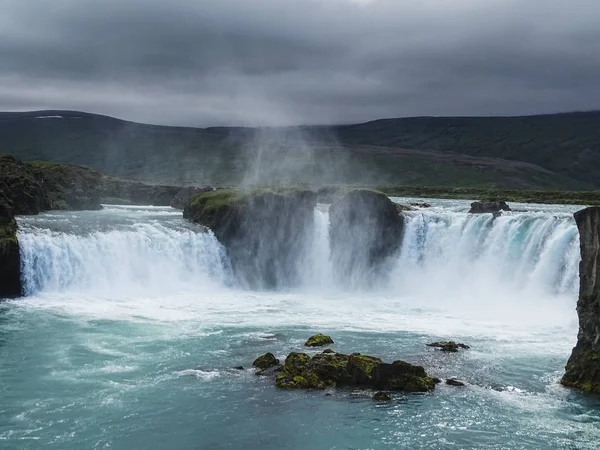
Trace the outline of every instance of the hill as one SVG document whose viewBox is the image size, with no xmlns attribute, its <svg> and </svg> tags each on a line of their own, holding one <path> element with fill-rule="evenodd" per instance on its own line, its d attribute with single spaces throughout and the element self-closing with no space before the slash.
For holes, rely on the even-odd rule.
<svg viewBox="0 0 600 450">
<path fill-rule="evenodd" d="M 596 150 L 600 143 L 600 113 L 583 113 L 547 116 L 496 118 L 417 118 L 380 120 L 358 125 L 256 129 L 219 127 L 207 128 L 173 127 L 141 124 L 99 115 L 72 111 L 38 111 L 22 113 L 0 113 L 0 153 L 10 153 L 21 159 L 70 163 L 92 167 L 111 175 L 180 184 L 220 185 L 281 183 L 456 186 L 515 189 L 588 189 L 600 186 L 600 157 Z"/>
</svg>

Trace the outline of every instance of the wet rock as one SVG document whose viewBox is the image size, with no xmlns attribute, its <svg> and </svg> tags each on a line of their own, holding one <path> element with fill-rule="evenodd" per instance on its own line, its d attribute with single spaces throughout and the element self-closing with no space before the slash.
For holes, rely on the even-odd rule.
<svg viewBox="0 0 600 450">
<path fill-rule="evenodd" d="M 578 339 L 566 366 L 566 371 L 561 381 L 564 386 L 577 388 L 586 392 L 600 394 L 600 207 L 592 207 L 576 212 L 574 216 L 580 235 L 580 250 L 581 254 L 580 271 L 580 286 L 577 310 L 579 325 Z"/>
<path fill-rule="evenodd" d="M 350 384 L 355 385 L 369 385 L 373 384 L 373 371 L 377 365 L 384 363 L 380 358 L 359 354 L 361 353 L 353 353 L 348 358 L 346 370 L 348 374 Z"/>
<path fill-rule="evenodd" d="M 490 213 L 494 214 L 503 211 L 512 211 L 508 204 L 504 201 L 479 201 L 471 203 L 471 208 L 468 213 L 475 214 Z"/>
<path fill-rule="evenodd" d="M 434 383 L 437 384 L 439 384 L 443 381 L 440 378 L 434 377 L 432 378 Z"/>
<path fill-rule="evenodd" d="M 373 384 L 376 389 L 389 390 L 395 390 L 407 392 L 425 392 L 435 389 L 435 384 L 432 378 L 428 377 L 423 367 L 413 365 L 403 361 L 395 361 L 391 364 L 382 363 L 376 366 L 373 371 Z"/>
<path fill-rule="evenodd" d="M 410 205 L 415 207 L 422 208 L 430 208 L 431 206 L 431 204 L 424 202 L 420 203 L 416 202 L 414 203 L 410 203 Z"/>
<path fill-rule="evenodd" d="M 381 391 L 379 391 L 374 394 L 372 398 L 375 401 L 387 402 L 391 401 L 391 398 L 389 394 L 385 392 Z"/>
<path fill-rule="evenodd" d="M 255 360 L 252 365 L 257 368 L 262 370 L 270 368 L 278 365 L 280 361 L 271 353 L 267 353 L 262 355 Z"/>
<path fill-rule="evenodd" d="M 435 347 L 440 349 L 445 352 L 457 352 L 461 349 L 470 349 L 469 346 L 462 343 L 457 343 L 454 341 L 441 341 L 425 344 L 429 347 Z"/>
<path fill-rule="evenodd" d="M 324 335 L 320 333 L 316 333 L 318 334 L 312 336 L 306 341 L 304 345 L 308 347 L 317 347 L 329 345 L 334 343 L 334 342 L 330 336 Z"/>
<path fill-rule="evenodd" d="M 331 349 L 327 349 L 322 352 L 322 353 L 326 354 L 331 353 L 336 353 Z"/>
<path fill-rule="evenodd" d="M 323 389 L 334 385 L 319 378 L 311 366 L 311 359 L 307 354 L 292 352 L 287 357 L 281 374 L 276 377 L 276 386 L 280 388 Z"/>
<path fill-rule="evenodd" d="M 237 366 L 232 368 L 235 370 L 241 371 L 245 370 L 243 366 Z"/>
<path fill-rule="evenodd" d="M 304 353 L 291 352 L 288 356 L 275 381 L 276 386 L 281 388 L 308 389 L 322 389 L 335 387 L 354 386 L 368 387 L 384 390 L 395 390 L 409 392 L 424 392 L 434 389 L 435 385 L 432 378 L 428 377 L 423 367 L 413 365 L 403 361 L 396 361 L 391 364 L 384 363 L 380 358 L 356 353 L 349 355 L 331 352 L 325 352 L 317 354 L 312 357 Z"/>
<path fill-rule="evenodd" d="M 234 189 L 220 189 L 193 196 L 185 206 L 183 216 L 187 219 L 211 229 L 217 238 L 226 249 L 233 273 L 241 284 L 251 288 L 266 289 L 295 285 L 302 281 L 298 263 L 307 252 L 305 244 L 314 231 L 314 209 L 316 205 L 316 193 L 302 189 L 289 189 L 280 192 L 258 189 L 245 191 Z"/>
<path fill-rule="evenodd" d="M 353 190 L 331 205 L 329 212 L 330 226 L 331 257 L 337 281 L 341 283 L 366 284 L 372 284 L 380 281 L 381 277 L 388 275 L 391 269 L 393 256 L 399 251 L 402 240 L 404 221 L 397 205 L 384 194 L 379 192 L 367 190 Z"/>
<path fill-rule="evenodd" d="M 446 384 L 452 386 L 458 387 L 462 387 L 466 384 L 462 382 L 453 378 L 446 380 Z"/>
</svg>

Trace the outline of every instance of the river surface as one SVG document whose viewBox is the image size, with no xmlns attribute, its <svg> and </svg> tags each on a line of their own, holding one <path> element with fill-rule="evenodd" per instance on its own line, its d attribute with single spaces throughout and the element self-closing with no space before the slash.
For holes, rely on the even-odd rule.
<svg viewBox="0 0 600 450">
<path fill-rule="evenodd" d="M 572 206 L 511 205 L 516 210 L 493 220 L 490 215 L 468 215 L 466 201 L 431 200 L 433 207 L 408 213 L 403 245 L 389 278 L 374 288 L 335 285 L 329 258 L 327 207 L 315 209 L 315 231 L 302 272 L 301 285 L 272 292 L 244 290 L 233 281 L 224 250 L 210 233 L 183 220 L 181 212 L 168 208 L 107 205 L 103 211 L 46 213 L 18 219 L 26 298 L 0 304 L 0 448 L 5 449 L 417 449 L 597 449 L 600 441 L 600 401 L 563 388 L 558 383 L 576 339 L 579 244 Z M 291 351 L 303 351 L 303 341 L 317 331 L 333 336 L 335 351 L 369 353 L 389 361 L 400 359 L 423 365 L 432 376 L 455 377 L 468 384 L 464 389 L 440 385 L 430 394 L 394 394 L 391 404 L 371 401 L 372 392 L 359 390 L 285 391 L 274 388 L 272 381 L 255 376 L 250 364 L 255 357 L 270 350 L 282 359 Z M 446 355 L 425 346 L 429 341 L 451 338 L 471 345 L 471 350 Z"/>
</svg>

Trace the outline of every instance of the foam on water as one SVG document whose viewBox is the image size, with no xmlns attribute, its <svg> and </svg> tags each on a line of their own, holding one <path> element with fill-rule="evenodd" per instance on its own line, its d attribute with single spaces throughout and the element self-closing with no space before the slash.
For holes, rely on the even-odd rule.
<svg viewBox="0 0 600 450">
<path fill-rule="evenodd" d="M 224 250 L 212 234 L 186 225 L 179 214 L 169 208 L 109 207 L 105 211 L 55 214 L 34 218 L 21 218 L 19 237 L 22 250 L 23 274 L 29 306 L 55 308 L 78 315 L 126 320 L 193 321 L 197 323 L 261 324 L 336 326 L 342 329 L 431 331 L 440 327 L 459 329 L 467 323 L 472 332 L 489 332 L 494 323 L 503 335 L 520 334 L 533 326 L 572 328 L 575 319 L 574 304 L 578 281 L 578 234 L 570 211 L 531 211 L 510 213 L 494 219 L 489 215 L 469 215 L 455 207 L 440 207 L 408 213 L 401 252 L 397 256 L 390 279 L 373 291 L 351 291 L 334 283 L 329 255 L 328 214 L 322 207 L 315 210 L 315 234 L 306 245 L 309 250 L 302 264 L 301 287 L 283 292 L 254 292 L 237 289 L 230 276 Z"/>
</svg>

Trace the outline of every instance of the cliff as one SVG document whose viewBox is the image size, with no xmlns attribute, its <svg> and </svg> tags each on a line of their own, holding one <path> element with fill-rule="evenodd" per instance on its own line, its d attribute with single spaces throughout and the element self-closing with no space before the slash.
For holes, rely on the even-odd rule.
<svg viewBox="0 0 600 450">
<path fill-rule="evenodd" d="M 580 389 L 587 392 L 600 394 L 600 207 L 591 207 L 575 213 L 575 218 L 580 235 L 581 260 L 580 265 L 580 289 L 577 310 L 579 321 L 578 341 L 566 366 L 566 372 L 561 381 L 563 385 Z"/>
</svg>

